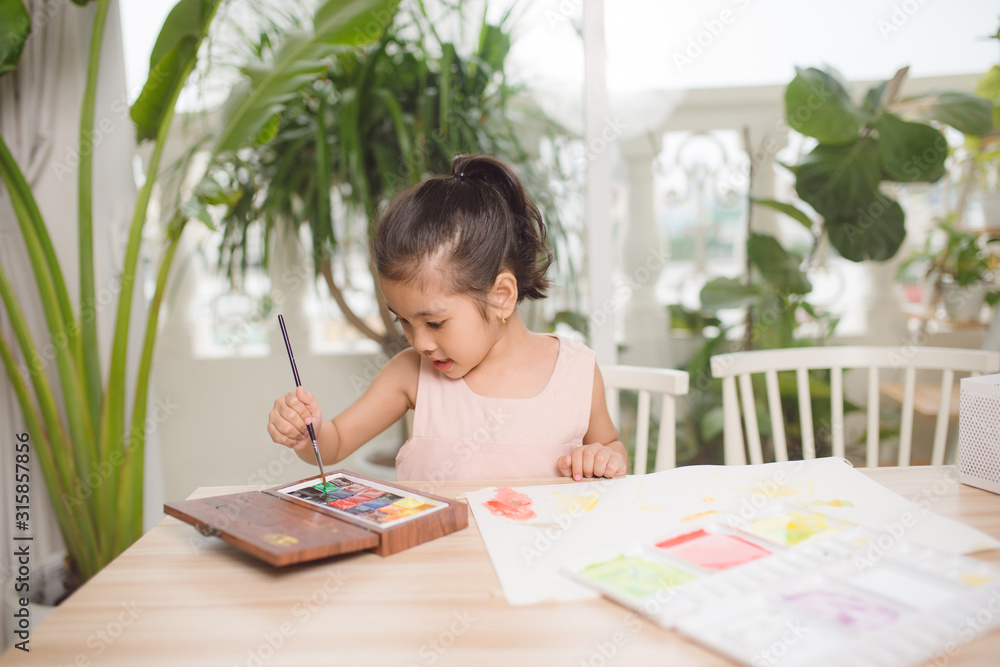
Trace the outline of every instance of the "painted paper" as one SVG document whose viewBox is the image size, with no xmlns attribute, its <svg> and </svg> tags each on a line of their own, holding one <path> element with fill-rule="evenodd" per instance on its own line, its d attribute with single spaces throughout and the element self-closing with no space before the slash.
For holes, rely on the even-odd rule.
<svg viewBox="0 0 1000 667">
<path fill-rule="evenodd" d="M 597 556 L 610 545 L 626 546 L 637 542 L 648 543 L 664 536 L 697 530 L 701 521 L 733 516 L 743 525 L 769 516 L 764 512 L 778 501 L 802 508 L 803 517 L 816 513 L 828 518 L 828 526 L 843 521 L 883 531 L 904 521 L 906 539 L 955 554 L 1000 547 L 1000 541 L 972 528 L 933 513 L 932 506 L 916 497 L 914 503 L 876 483 L 841 458 L 741 466 L 691 466 L 645 475 L 612 480 L 586 480 L 580 483 L 477 490 L 466 495 L 509 604 L 516 605 L 594 598 L 596 593 L 559 572 L 566 565 Z M 824 533 L 813 519 L 784 523 L 784 544 L 798 543 Z M 940 484 L 958 484 L 957 479 L 943 475 Z M 768 523 L 757 525 L 765 533 Z"/>
</svg>

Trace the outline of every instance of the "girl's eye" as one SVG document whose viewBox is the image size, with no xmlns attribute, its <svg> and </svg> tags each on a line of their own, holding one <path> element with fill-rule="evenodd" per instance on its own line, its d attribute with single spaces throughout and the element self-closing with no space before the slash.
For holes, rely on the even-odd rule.
<svg viewBox="0 0 1000 667">
<path fill-rule="evenodd" d="M 409 324 L 407 320 L 400 318 L 397 316 L 398 317 L 394 317 L 394 322 L 402 325 L 405 326 Z"/>
<path fill-rule="evenodd" d="M 443 325 L 443 321 L 439 322 L 427 322 L 427 326 L 433 329 L 440 329 Z"/>
</svg>

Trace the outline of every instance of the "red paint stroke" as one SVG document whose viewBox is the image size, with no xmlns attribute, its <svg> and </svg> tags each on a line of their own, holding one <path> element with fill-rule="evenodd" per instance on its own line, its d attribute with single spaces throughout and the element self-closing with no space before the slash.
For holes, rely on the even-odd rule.
<svg viewBox="0 0 1000 667">
<path fill-rule="evenodd" d="M 531 498 L 510 488 L 502 488 L 497 490 L 494 498 L 482 504 L 493 514 L 518 521 L 524 521 L 536 517 L 535 511 L 530 508 L 533 502 Z"/>
</svg>

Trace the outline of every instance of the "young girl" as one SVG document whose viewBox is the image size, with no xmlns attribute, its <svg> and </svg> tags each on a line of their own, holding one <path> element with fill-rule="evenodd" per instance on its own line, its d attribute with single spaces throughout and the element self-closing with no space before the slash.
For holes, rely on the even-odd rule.
<svg viewBox="0 0 1000 667">
<path fill-rule="evenodd" d="M 277 399 L 270 413 L 267 430 L 274 442 L 294 449 L 303 461 L 315 461 L 306 425 L 312 423 L 324 464 L 339 462 L 414 408 L 413 434 L 397 454 L 397 480 L 477 479 L 620 476 L 627 472 L 627 454 L 607 411 L 603 383 L 592 350 L 564 338 L 534 333 L 526 328 L 515 306 L 523 299 L 543 299 L 549 284 L 544 272 L 553 259 L 545 244 L 545 228 L 540 213 L 524 191 L 515 173 L 501 161 L 487 156 L 463 156 L 455 159 L 451 175 L 431 178 L 397 195 L 376 222 L 372 250 L 382 292 L 411 346 L 394 357 L 380 371 L 365 393 L 341 414 L 326 422 L 313 395 L 301 387 Z"/>
</svg>

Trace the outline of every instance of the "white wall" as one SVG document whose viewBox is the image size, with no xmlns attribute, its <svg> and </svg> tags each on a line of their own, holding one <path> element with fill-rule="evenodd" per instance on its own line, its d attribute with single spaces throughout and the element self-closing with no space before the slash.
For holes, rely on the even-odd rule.
<svg viewBox="0 0 1000 667">
<path fill-rule="evenodd" d="M 275 398 L 294 387 L 285 351 L 280 349 L 265 357 L 204 359 L 177 356 L 157 359 L 155 383 L 155 406 L 150 406 L 150 413 L 155 416 L 162 450 L 165 497 L 166 501 L 183 499 L 198 487 L 255 484 L 277 484 L 300 479 L 316 473 L 316 466 L 301 461 L 291 451 L 272 442 L 266 431 L 267 417 Z M 372 354 L 319 355 L 296 350 L 296 361 L 305 386 L 319 398 L 325 418 L 333 417 L 357 398 L 356 383 L 370 377 L 378 361 Z M 360 472 L 374 471 L 364 459 L 375 451 L 401 444 L 402 429 L 395 425 L 339 465 Z"/>
</svg>

